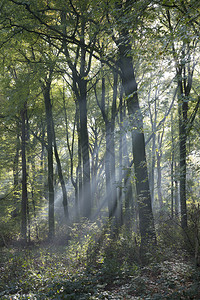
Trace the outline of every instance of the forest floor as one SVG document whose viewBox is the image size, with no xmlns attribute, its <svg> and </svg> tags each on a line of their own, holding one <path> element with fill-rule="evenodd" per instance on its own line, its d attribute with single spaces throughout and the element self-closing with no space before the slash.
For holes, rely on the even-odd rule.
<svg viewBox="0 0 200 300">
<path fill-rule="evenodd" d="M 191 259 L 183 253 L 179 253 L 169 252 L 168 258 L 164 257 L 158 261 L 153 260 L 149 265 L 145 267 L 130 261 L 125 261 L 117 260 L 118 250 L 113 248 L 112 255 L 105 257 L 98 256 L 95 260 L 91 257 L 85 256 L 80 252 L 77 244 L 72 247 L 67 246 L 43 245 L 23 247 L 4 247 L 0 249 L 0 299 L 78 299 L 82 300 L 87 299 L 175 299 L 200 299 L 200 270 L 195 267 Z M 114 249 L 116 251 L 115 256 L 113 253 Z"/>
</svg>

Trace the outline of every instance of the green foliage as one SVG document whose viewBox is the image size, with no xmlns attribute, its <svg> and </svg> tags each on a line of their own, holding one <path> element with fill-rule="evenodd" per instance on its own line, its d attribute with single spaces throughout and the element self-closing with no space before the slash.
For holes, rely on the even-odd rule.
<svg viewBox="0 0 200 300">
<path fill-rule="evenodd" d="M 0 283 L 0 298 L 5 299 L 15 298 L 20 299 L 126 299 L 130 298 L 161 299 L 169 299 L 200 298 L 199 283 L 199 271 L 194 269 L 192 264 L 185 260 L 186 252 L 181 249 L 185 248 L 193 255 L 199 255 L 199 236 L 200 228 L 198 204 L 189 206 L 188 215 L 188 230 L 182 233 L 179 217 L 169 218 L 169 192 L 171 152 L 175 150 L 174 163 L 178 161 L 178 102 L 173 100 L 177 78 L 174 78 L 177 67 L 185 69 L 183 73 L 184 89 L 186 89 L 192 73 L 192 93 L 180 99 L 189 105 L 188 122 L 195 108 L 197 95 L 199 95 L 199 71 L 196 62 L 199 55 L 198 40 L 199 19 L 197 1 L 159 1 L 155 4 L 150 1 L 99 1 L 91 0 L 11 1 L 1 1 L 0 18 L 0 58 L 2 62 L 0 69 L 0 208 L 0 244 L 1 248 Z M 119 57 L 117 52 L 118 46 L 123 47 L 124 37 L 129 44 L 127 58 L 133 57 L 135 73 L 138 80 L 138 95 L 141 101 L 145 124 L 144 129 L 150 137 L 154 132 L 156 139 L 155 154 L 150 146 L 146 147 L 149 167 L 156 152 L 163 153 L 161 165 L 166 174 L 162 179 L 162 191 L 166 191 L 165 199 L 167 203 L 163 209 L 155 213 L 156 230 L 158 238 L 158 247 L 153 254 L 148 252 L 150 264 L 144 268 L 140 263 L 140 238 L 136 232 L 129 231 L 125 228 L 113 228 L 113 224 L 107 220 L 92 222 L 84 219 L 70 226 L 63 225 L 58 212 L 56 220 L 56 237 L 51 245 L 47 241 L 48 224 L 47 217 L 47 186 L 46 125 L 42 86 L 48 79 L 52 79 L 51 97 L 56 140 L 66 183 L 72 175 L 78 179 L 78 145 L 76 99 L 78 88 L 82 78 L 88 82 L 87 93 L 87 118 L 91 156 L 96 159 L 92 177 L 102 177 L 100 183 L 94 181 L 94 194 L 93 211 L 101 203 L 105 185 L 104 159 L 105 147 L 104 139 L 105 127 L 94 93 L 94 86 L 100 103 L 102 91 L 101 79 L 104 75 L 106 87 L 105 107 L 109 122 L 111 118 L 113 91 L 113 69 L 118 68 Z M 35 243 L 24 248 L 19 242 L 20 222 L 21 181 L 21 122 L 20 115 L 25 103 L 27 107 L 27 134 L 26 147 L 29 218 L 28 226 L 31 241 Z M 191 138 L 187 150 L 190 157 L 187 187 L 188 205 L 199 200 L 199 160 L 197 154 L 199 150 L 199 114 L 196 115 L 193 129 L 186 134 Z M 119 164 L 118 156 L 119 144 L 119 117 L 117 108 L 115 129 L 116 171 Z M 174 127 L 173 138 L 176 145 L 172 145 L 171 124 L 169 118 L 170 102 L 172 106 Z M 70 210 L 75 205 L 72 187 L 68 192 Z M 137 224 L 138 206 L 134 203 L 136 211 L 130 222 Z M 163 127 L 165 129 L 162 150 L 158 146 Z M 70 169 L 71 164 L 69 148 L 73 149 L 73 170 Z M 124 132 L 132 131 L 132 125 L 127 125 L 124 120 Z M 55 186 L 59 186 L 56 168 L 54 176 Z M 167 15 L 168 9 L 171 17 L 171 29 Z M 63 98 L 65 98 L 67 122 L 65 116 Z M 65 14 L 66 28 L 61 21 Z M 70 147 L 66 142 L 67 130 Z M 116 105 L 119 106 L 119 90 Z M 122 201 L 123 211 L 127 204 Z M 124 118 L 127 112 L 123 105 Z M 128 148 L 128 157 L 132 157 Z M 86 58 L 83 64 L 80 59 Z M 131 140 L 129 132 L 127 140 Z"/>
<path fill-rule="evenodd" d="M 169 246 L 166 254 L 158 261 L 156 257 L 152 263 L 147 266 L 143 267 L 137 262 L 136 257 L 137 246 L 134 244 L 135 236 L 131 237 L 125 230 L 120 233 L 118 237 L 111 234 L 108 223 L 104 228 L 97 225 L 97 223 L 86 222 L 79 226 L 76 223 L 74 227 L 69 228 L 68 245 L 58 245 L 58 240 L 52 244 L 44 243 L 23 248 L 20 244 L 9 248 L 1 248 L 0 255 L 1 262 L 0 269 L 0 295 L 1 299 L 8 299 L 12 298 L 21 299 L 32 299 L 31 298 L 42 299 L 128 299 L 132 297 L 150 299 L 186 299 L 190 297 L 197 299 L 200 292 L 198 283 L 200 278 L 199 270 L 195 270 L 194 266 L 183 256 L 181 250 L 174 251 Z M 159 246 L 158 251 L 164 250 Z"/>
</svg>

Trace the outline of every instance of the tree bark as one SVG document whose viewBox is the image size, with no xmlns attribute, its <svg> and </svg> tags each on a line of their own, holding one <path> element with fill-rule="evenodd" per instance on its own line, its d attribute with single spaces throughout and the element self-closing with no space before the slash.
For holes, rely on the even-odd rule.
<svg viewBox="0 0 200 300">
<path fill-rule="evenodd" d="M 161 159 L 162 155 L 161 153 L 157 151 L 156 153 L 157 159 L 157 186 L 158 196 L 158 200 L 160 208 L 161 210 L 163 207 L 163 200 L 162 193 L 161 178 Z"/>
<path fill-rule="evenodd" d="M 50 95 L 51 80 L 47 80 L 45 84 L 43 86 L 43 92 L 45 104 L 46 117 L 47 129 L 47 145 L 48 165 L 48 188 L 49 208 L 49 239 L 53 239 L 55 235 L 55 230 L 54 209 L 54 193 L 53 172 L 53 139 L 52 118 L 52 106 L 51 102 Z"/>
<path fill-rule="evenodd" d="M 156 238 L 154 224 L 154 220 L 152 210 L 148 176 L 147 167 L 145 148 L 145 144 L 143 126 L 143 119 L 139 104 L 137 89 L 137 85 L 134 72 L 133 66 L 132 59 L 129 54 L 131 51 L 131 47 L 129 39 L 124 37 L 124 34 L 123 36 L 118 44 L 119 53 L 120 57 L 119 64 L 121 71 L 122 82 L 126 97 L 127 97 L 127 105 L 130 122 L 132 128 L 132 147 L 136 181 L 136 185 L 137 197 L 139 213 L 139 223 L 141 238 L 141 255 L 144 256 L 149 244 L 153 244 L 156 242 Z"/>
<path fill-rule="evenodd" d="M 83 216 L 89 218 L 91 215 L 91 207 L 92 203 L 91 198 L 90 174 L 90 168 L 89 147 L 89 142 L 87 124 L 87 100 L 86 96 L 87 90 L 87 81 L 83 79 L 79 79 L 78 84 L 79 84 L 80 96 L 78 99 L 79 106 L 80 120 L 80 138 L 81 150 L 83 166 L 83 176 L 82 197 L 82 201 L 81 205 L 83 214 Z"/>
<path fill-rule="evenodd" d="M 119 101 L 120 99 L 119 110 L 119 115 L 120 113 L 119 120 L 119 127 L 120 131 L 119 142 L 119 210 L 118 208 L 120 220 L 120 225 L 123 225 L 124 220 L 123 217 L 123 192 L 122 194 L 123 188 L 123 182 L 121 182 L 121 178 L 123 178 L 123 137 L 125 133 L 123 131 L 123 89 L 121 85 L 120 88 L 120 94 Z"/>
<path fill-rule="evenodd" d="M 78 119 L 78 109 L 76 104 L 76 111 L 74 121 L 72 138 L 71 147 L 70 146 L 69 136 L 68 123 L 68 119 L 65 102 L 64 86 L 63 88 L 63 102 L 65 118 L 66 135 L 67 145 L 70 157 L 70 176 L 72 184 L 75 190 L 75 218 L 77 217 L 78 219 L 78 166 L 77 169 L 76 176 L 75 180 L 73 175 L 74 163 L 73 164 L 74 157 L 74 143 L 75 129 L 76 124 L 78 129 L 78 123 L 77 125 Z"/>
<path fill-rule="evenodd" d="M 22 166 L 22 193 L 21 212 L 21 234 L 23 242 L 26 243 L 27 241 L 27 204 L 28 200 L 27 187 L 27 172 L 26 153 L 26 112 L 27 108 L 26 107 L 26 103 L 24 103 L 24 107 L 21 112 L 22 130 L 22 137 L 21 135 L 22 141 Z"/>
<path fill-rule="evenodd" d="M 76 59 L 71 59 L 69 51 L 67 47 L 66 41 L 64 39 L 63 44 L 65 54 L 69 67 L 72 72 L 72 80 L 73 82 L 72 87 L 77 99 L 79 108 L 80 126 L 79 134 L 80 140 L 81 153 L 82 157 L 83 171 L 81 195 L 81 201 L 80 205 L 82 214 L 82 216 L 88 218 L 91 216 L 92 204 L 91 190 L 90 173 L 89 142 L 87 124 L 87 84 L 88 80 L 86 78 L 89 72 L 91 65 L 92 53 L 91 51 L 88 64 L 86 67 L 86 48 L 77 46 L 76 53 Z M 85 44 L 86 21 L 83 15 L 80 21 L 80 43 L 81 45 Z M 67 35 L 66 34 L 67 21 L 66 18 L 66 12 L 63 11 L 61 15 L 61 20 L 63 27 L 63 34 Z M 78 64 L 80 68 L 78 73 L 77 69 Z"/>
<path fill-rule="evenodd" d="M 68 203 L 67 192 L 63 175 L 62 167 L 61 164 L 58 152 L 57 147 L 55 135 L 55 131 L 54 133 L 54 152 L 57 164 L 59 180 L 61 185 L 63 197 L 63 200 L 64 214 L 66 222 L 70 222 L 69 221 Z"/>
<path fill-rule="evenodd" d="M 117 211 L 119 205 L 118 201 L 118 197 L 117 190 L 116 181 L 115 154 L 115 122 L 117 107 L 116 108 L 117 95 L 117 91 L 118 75 L 116 71 L 114 71 L 113 76 L 113 91 L 112 110 L 110 126 L 111 136 L 110 142 L 111 160 L 111 178 L 112 198 L 112 202 L 113 207 L 112 212 L 113 216 L 115 215 L 117 218 L 118 220 L 119 218 Z"/>
<path fill-rule="evenodd" d="M 180 163 L 179 161 L 180 167 L 180 194 L 181 214 L 181 227 L 184 229 L 188 228 L 187 227 L 187 216 L 186 195 L 186 147 L 187 135 L 186 131 L 187 117 L 188 104 L 186 102 L 182 102 L 182 100 L 180 101 L 183 103 L 179 103 L 179 143 Z"/>
<path fill-rule="evenodd" d="M 79 215 L 79 212 L 80 206 L 82 195 L 83 180 L 82 171 L 82 153 L 81 149 L 80 134 L 80 123 L 79 108 L 77 108 L 78 114 L 77 122 L 77 126 L 78 144 L 78 166 L 77 170 L 78 180 L 78 193 L 77 198 L 78 202 L 77 211 L 76 213 L 78 218 Z"/>
<path fill-rule="evenodd" d="M 15 217 L 18 215 L 19 211 L 18 207 L 19 193 L 19 164 L 20 146 L 21 148 L 20 141 L 20 135 L 18 131 L 17 135 L 16 144 L 16 151 L 13 162 L 13 176 L 14 192 L 13 197 L 14 207 L 14 211 L 12 212 L 12 216 Z M 17 130 L 19 130 L 19 125 L 17 122 Z"/>
<path fill-rule="evenodd" d="M 163 204 L 162 189 L 161 181 L 162 181 L 161 163 L 162 153 L 162 143 L 164 132 L 164 126 L 163 129 L 162 133 L 159 133 L 158 136 L 158 148 L 156 152 L 157 160 L 157 183 L 158 199 L 160 207 L 161 210 L 163 208 Z"/>
<path fill-rule="evenodd" d="M 106 144 L 105 163 L 106 186 L 106 197 L 108 205 L 108 212 L 109 218 L 115 217 L 116 213 L 117 201 L 115 196 L 116 196 L 114 183 L 115 181 L 115 159 L 114 154 L 115 156 L 114 141 L 114 120 L 109 120 L 105 105 L 106 99 L 105 94 L 106 96 L 105 87 L 105 77 L 102 77 L 102 92 L 101 103 L 99 103 L 97 95 L 96 96 L 97 102 L 100 108 L 105 125 Z M 113 115 L 114 107 L 112 109 L 112 119 L 113 119 Z"/>
<path fill-rule="evenodd" d="M 175 148 L 174 141 L 174 134 L 173 117 L 173 110 L 171 113 L 171 146 L 172 144 L 171 149 L 172 147 L 171 154 L 171 217 L 173 220 L 174 216 L 174 189 L 175 191 L 174 186 L 174 167 L 175 157 L 175 153 L 174 146 Z"/>
</svg>

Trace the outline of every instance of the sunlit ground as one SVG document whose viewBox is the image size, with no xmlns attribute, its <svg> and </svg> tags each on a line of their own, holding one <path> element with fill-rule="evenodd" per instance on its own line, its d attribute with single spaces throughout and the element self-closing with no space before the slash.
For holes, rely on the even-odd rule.
<svg viewBox="0 0 200 300">
<path fill-rule="evenodd" d="M 199 299 L 200 293 L 199 281 L 200 277 L 200 272 L 194 266 L 184 252 L 167 247 L 159 250 L 149 265 L 145 267 L 140 265 L 138 258 L 138 249 L 131 235 L 122 230 L 117 240 L 114 240 L 108 229 L 96 223 L 84 222 L 70 227 L 67 245 L 59 245 L 56 240 L 54 244 L 42 243 L 24 248 L 20 246 L 1 248 L 0 255 L 1 260 L 0 271 L 0 298 L 3 299 Z M 162 256 L 160 252 L 162 249 Z"/>
</svg>

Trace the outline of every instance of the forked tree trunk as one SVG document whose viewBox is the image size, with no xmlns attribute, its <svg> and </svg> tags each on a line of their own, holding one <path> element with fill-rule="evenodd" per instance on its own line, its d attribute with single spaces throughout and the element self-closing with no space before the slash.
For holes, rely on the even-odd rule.
<svg viewBox="0 0 200 300">
<path fill-rule="evenodd" d="M 92 53 L 90 55 L 89 61 L 86 66 L 86 48 L 77 46 L 76 53 L 76 59 L 71 59 L 70 54 L 66 41 L 64 39 L 63 44 L 65 55 L 67 59 L 68 65 L 72 72 L 73 90 L 76 96 L 79 108 L 80 124 L 79 130 L 80 146 L 81 150 L 83 171 L 82 181 L 81 196 L 79 192 L 79 194 L 81 201 L 80 205 L 82 214 L 82 216 L 88 218 L 91 216 L 92 204 L 91 190 L 90 173 L 89 142 L 87 124 L 87 84 L 88 80 L 84 78 L 86 78 L 89 73 L 91 65 Z M 82 45 L 85 44 L 85 40 L 86 22 L 82 14 L 81 22 L 80 33 L 80 42 Z M 66 34 L 67 22 L 66 16 L 68 15 L 63 11 L 61 14 L 61 20 L 63 27 L 63 33 Z M 79 73 L 77 69 L 78 66 L 80 66 Z"/>
<path fill-rule="evenodd" d="M 63 204 L 65 220 L 68 224 L 69 220 L 68 203 L 67 192 L 65 184 L 65 181 L 63 175 L 62 166 L 60 160 L 59 154 L 58 153 L 56 140 L 55 131 L 54 125 L 52 111 L 51 113 L 52 125 L 53 137 L 54 149 L 54 153 L 57 165 L 59 179 L 61 186 L 63 197 Z"/>
</svg>

